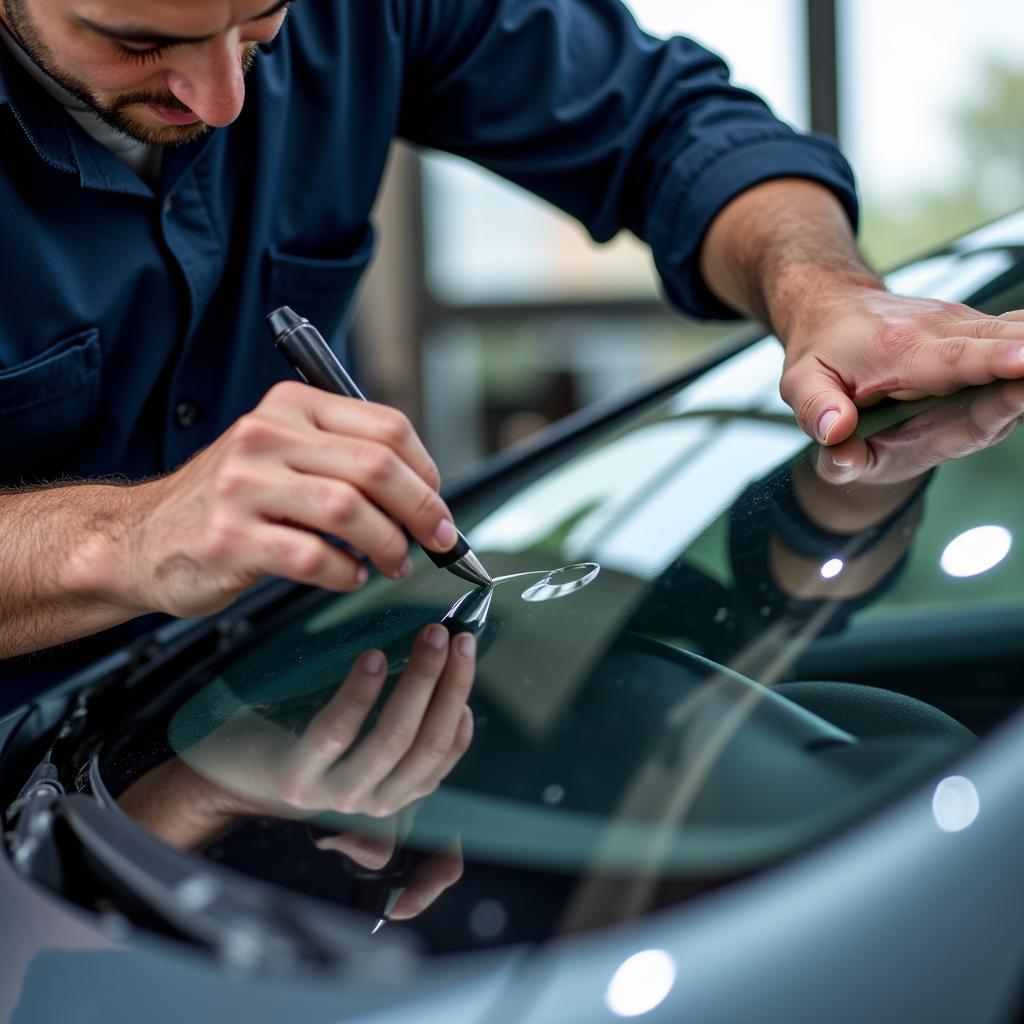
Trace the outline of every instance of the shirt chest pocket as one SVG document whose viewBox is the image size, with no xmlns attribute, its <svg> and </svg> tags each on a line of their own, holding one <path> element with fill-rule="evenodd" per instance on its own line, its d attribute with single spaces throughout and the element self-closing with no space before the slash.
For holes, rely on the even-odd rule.
<svg viewBox="0 0 1024 1024">
<path fill-rule="evenodd" d="M 283 305 L 291 306 L 296 312 L 310 320 L 340 353 L 342 336 L 348 328 L 359 283 L 371 259 L 374 248 L 374 234 L 372 226 L 368 225 L 360 243 L 349 255 L 333 258 L 315 258 L 290 254 L 273 245 L 267 252 L 267 313 Z"/>
<path fill-rule="evenodd" d="M 67 337 L 31 359 L 16 365 L 0 368 L 0 481 L 6 484 L 31 483 L 76 472 L 76 456 L 94 442 L 91 433 L 100 395 L 101 353 L 98 329 L 90 328 Z"/>
</svg>

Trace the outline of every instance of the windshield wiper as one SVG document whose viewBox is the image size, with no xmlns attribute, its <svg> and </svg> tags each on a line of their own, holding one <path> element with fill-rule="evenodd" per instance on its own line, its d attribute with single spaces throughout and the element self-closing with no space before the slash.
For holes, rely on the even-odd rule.
<svg viewBox="0 0 1024 1024">
<path fill-rule="evenodd" d="M 418 948 L 412 934 L 397 930 L 371 937 L 364 920 L 315 900 L 230 871 L 165 845 L 120 810 L 103 785 L 95 756 L 83 768 L 75 784 L 81 789 L 87 777 L 90 794 L 68 793 L 61 779 L 58 750 L 79 740 L 87 725 L 87 695 L 83 694 L 4 816 L 5 840 L 15 870 L 66 896 L 84 883 L 90 894 L 87 904 L 110 904 L 127 918 L 157 919 L 166 929 L 208 948 L 228 967 L 246 971 L 288 970 L 300 963 L 312 963 L 328 970 L 395 982 L 419 964 Z"/>
<path fill-rule="evenodd" d="M 256 971 L 290 969 L 303 960 L 392 981 L 409 971 L 418 959 L 410 937 L 401 934 L 384 943 L 368 936 L 366 925 L 310 899 L 244 878 L 165 845 L 125 815 L 105 808 L 91 797 L 73 794 L 63 797 L 54 809 L 54 816 L 64 824 L 100 875 L 108 875 L 123 891 L 182 934 L 214 950 L 225 964 L 237 970 Z"/>
</svg>

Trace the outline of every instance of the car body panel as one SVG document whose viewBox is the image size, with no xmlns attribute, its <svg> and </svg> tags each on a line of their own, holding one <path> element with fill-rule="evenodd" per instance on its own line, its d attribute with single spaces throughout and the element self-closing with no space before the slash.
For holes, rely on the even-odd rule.
<svg viewBox="0 0 1024 1024">
<path fill-rule="evenodd" d="M 680 763 L 683 776 L 714 763 L 708 819 L 691 821 L 674 868 L 700 882 L 706 864 L 731 865 L 729 877 L 609 925 L 599 915 L 575 933 L 421 958 L 413 947 L 417 928 L 390 923 L 377 941 L 396 956 L 319 969 L 303 964 L 251 971 L 109 913 L 97 916 L 27 878 L 0 855 L 0 1019 L 26 1024 L 233 1019 L 311 1024 L 345 1021 L 566 1024 L 618 1019 L 626 1011 L 608 995 L 636 954 L 659 949 L 675 972 L 658 1001 L 642 977 L 633 990 L 651 1020 L 908 1021 L 1001 1023 L 1020 1013 L 1024 983 L 1024 879 L 1016 861 L 1024 839 L 1024 722 L 1013 687 L 1024 629 L 1018 541 L 999 570 L 963 585 L 940 573 L 938 558 L 949 538 L 980 521 L 1001 522 L 1016 538 L 1024 528 L 1014 469 L 1024 434 L 924 483 L 930 504 L 909 557 L 837 629 L 785 639 L 774 662 L 771 650 L 723 665 L 687 650 L 687 635 L 658 635 L 657 642 L 713 673 L 726 720 L 735 700 L 745 749 L 766 752 L 780 779 L 809 780 L 806 807 L 787 789 L 771 807 L 820 811 L 822 826 L 795 833 L 775 851 L 729 862 L 728 829 L 700 848 L 701 828 L 732 807 L 720 794 L 742 795 L 744 772 L 772 779 L 713 743 Z M 683 551 L 716 587 L 731 582 L 721 555 L 723 514 L 806 445 L 776 391 L 782 353 L 769 339 L 722 354 L 718 363 L 611 410 L 588 413 L 467 483 L 453 505 L 475 548 L 500 572 L 530 572 L 538 551 L 550 556 L 545 571 L 579 558 L 600 562 L 600 572 L 568 601 L 545 608 L 508 591 L 482 613 L 453 581 L 418 572 L 401 584 L 374 584 L 358 599 L 323 599 L 284 649 L 312 657 L 317 636 L 336 645 L 356 610 L 392 612 L 396 593 L 414 614 L 490 615 L 516 627 L 482 640 L 480 691 L 516 721 L 524 735 L 538 735 L 563 712 L 559 688 L 588 678 L 588 638 L 617 632 Z M 926 696 L 928 671 L 955 673 L 965 673 L 950 707 L 977 722 L 982 741 L 963 750 L 959 740 L 910 765 L 891 785 L 857 790 L 808 751 L 850 745 L 853 735 L 768 688 L 792 669 L 799 680 L 840 679 L 829 668 L 905 682 L 907 691 Z M 76 696 L 108 677 L 158 679 L 163 657 L 173 687 L 225 647 L 233 667 L 198 677 L 169 721 L 167 754 L 186 758 L 251 678 L 260 701 L 273 703 L 275 678 L 260 682 L 267 648 L 255 647 L 250 664 L 230 651 L 236 631 L 254 626 L 238 609 L 198 625 L 178 624 L 87 671 L 0 722 L 2 761 L 20 765 L 71 710 Z M 894 279 L 894 288 L 957 299 L 986 294 L 1022 261 L 1024 215 L 1016 215 L 973 234 Z M 561 868 L 583 858 L 570 844 L 582 835 L 600 851 L 601 831 L 543 835 L 538 820 L 481 805 L 478 835 L 466 829 L 467 864 L 513 850 L 533 868 Z M 607 872 L 582 881 L 592 904 L 629 898 L 622 880 Z M 639 773 L 624 797 L 658 804 L 657 777 Z M 545 658 L 542 692 L 531 696 L 532 666 Z M 144 724 L 134 720 L 108 747 L 144 734 Z M 437 794 L 436 806 L 459 794 L 454 786 Z M 866 413 L 863 434 L 883 428 Z M 766 604 L 766 636 L 777 614 Z"/>
</svg>

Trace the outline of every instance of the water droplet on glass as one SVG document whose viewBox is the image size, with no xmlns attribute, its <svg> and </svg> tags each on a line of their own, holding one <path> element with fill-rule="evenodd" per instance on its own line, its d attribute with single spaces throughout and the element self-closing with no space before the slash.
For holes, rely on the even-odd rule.
<svg viewBox="0 0 1024 1024">
<path fill-rule="evenodd" d="M 768 617 L 771 613 L 771 608 L 768 606 L 762 606 L 760 609 L 760 615 L 763 617 Z"/>
<path fill-rule="evenodd" d="M 562 802 L 565 796 L 565 788 L 558 784 L 551 784 L 544 788 L 541 795 L 544 803 L 551 805 L 556 805 Z"/>
<path fill-rule="evenodd" d="M 714 617 L 714 621 L 717 625 L 722 623 L 728 618 L 728 609 L 724 607 L 719 607 L 715 613 Z"/>
<path fill-rule="evenodd" d="M 491 940 L 497 938 L 505 929 L 507 922 L 507 913 L 503 904 L 494 899 L 489 898 L 480 901 L 474 905 L 469 914 L 469 927 L 474 936 L 482 940 Z"/>
<path fill-rule="evenodd" d="M 197 912 L 206 908 L 218 896 L 218 888 L 216 884 L 211 878 L 200 875 L 191 875 L 180 881 L 174 888 L 174 895 L 182 908 L 189 912 Z"/>
</svg>

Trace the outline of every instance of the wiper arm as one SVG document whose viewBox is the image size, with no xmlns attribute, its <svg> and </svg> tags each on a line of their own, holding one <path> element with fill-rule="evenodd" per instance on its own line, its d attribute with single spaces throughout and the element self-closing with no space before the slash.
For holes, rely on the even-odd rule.
<svg viewBox="0 0 1024 1024">
<path fill-rule="evenodd" d="M 163 844 L 114 805 L 97 775 L 95 758 L 89 768 L 95 795 L 66 794 L 53 756 L 56 745 L 76 731 L 85 714 L 83 701 L 66 721 L 56 739 L 5 813 L 5 838 L 15 869 L 58 892 L 65 890 L 65 875 L 91 873 L 94 883 L 119 906 L 142 907 L 147 917 L 155 915 L 178 933 L 213 950 L 224 964 L 242 971 L 286 970 L 303 961 L 392 983 L 413 969 L 419 957 L 412 936 L 395 931 L 386 936 L 369 937 L 365 921 L 351 919 L 345 912 L 253 879 L 243 878 Z M 71 861 L 58 833 L 75 841 Z"/>
<path fill-rule="evenodd" d="M 351 920 L 341 911 L 334 912 L 311 899 L 280 891 L 271 885 L 237 876 L 165 845 L 125 815 L 104 808 L 92 798 L 73 793 L 60 799 L 53 812 L 65 825 L 98 872 L 182 934 L 215 950 L 226 966 L 247 971 L 282 970 L 311 959 L 323 965 L 394 981 L 397 976 L 410 971 L 417 959 L 411 936 L 393 935 L 387 943 L 368 937 L 364 922 Z"/>
<path fill-rule="evenodd" d="M 78 733 L 83 726 L 87 715 L 87 694 L 83 693 L 78 696 L 72 711 L 64 720 L 58 732 L 15 799 L 4 812 L 5 840 L 15 866 L 22 872 L 56 887 L 60 886 L 60 871 L 59 856 L 52 838 L 54 809 L 66 793 L 54 757 L 59 745 Z"/>
</svg>

